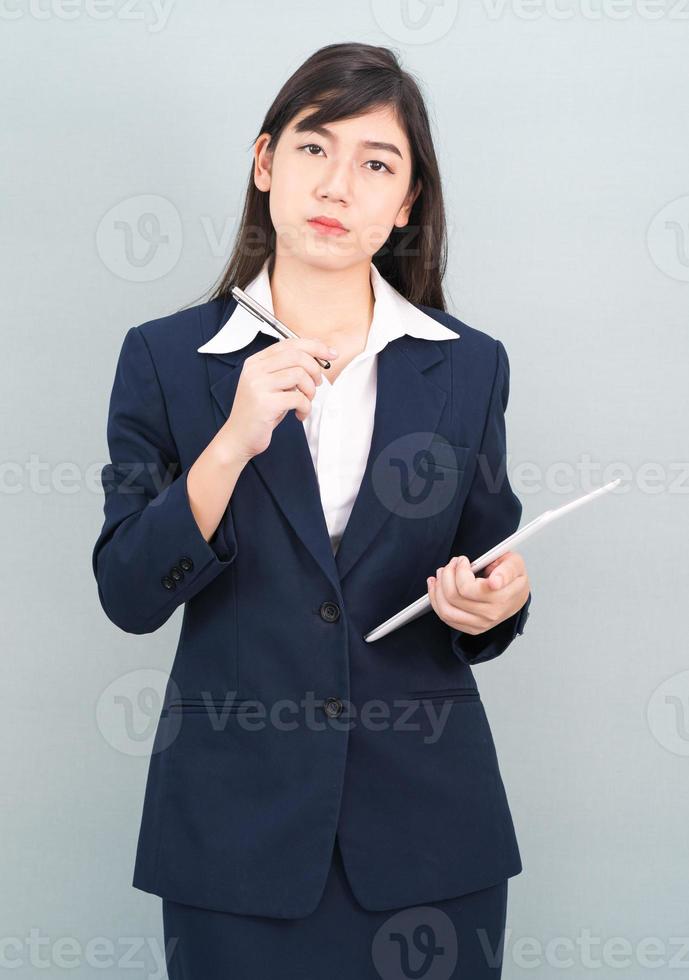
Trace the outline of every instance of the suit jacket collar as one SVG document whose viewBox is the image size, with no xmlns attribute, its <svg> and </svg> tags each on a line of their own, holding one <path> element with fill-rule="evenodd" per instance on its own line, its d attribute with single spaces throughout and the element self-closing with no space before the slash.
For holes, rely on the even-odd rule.
<svg viewBox="0 0 689 980">
<path fill-rule="evenodd" d="M 375 298 L 373 319 L 370 328 L 366 350 L 379 351 L 389 342 L 404 335 L 430 340 L 455 339 L 460 335 L 439 323 L 405 298 L 386 281 L 372 261 L 370 267 L 370 278 Z M 241 349 L 253 340 L 259 332 L 278 339 L 278 334 L 270 325 L 261 322 L 230 297 L 232 305 L 223 310 L 224 323 L 218 332 L 197 350 L 201 353 L 227 353 Z M 273 314 L 274 313 L 267 258 L 257 276 L 246 286 L 245 291 Z"/>
</svg>

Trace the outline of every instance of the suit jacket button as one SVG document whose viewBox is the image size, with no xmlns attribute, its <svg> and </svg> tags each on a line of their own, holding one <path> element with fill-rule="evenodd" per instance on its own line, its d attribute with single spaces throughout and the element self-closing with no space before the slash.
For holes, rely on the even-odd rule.
<svg viewBox="0 0 689 980">
<path fill-rule="evenodd" d="M 172 590 L 176 588 L 176 583 L 169 575 L 164 575 L 161 580 L 163 586 L 168 590 Z"/>
<path fill-rule="evenodd" d="M 170 576 L 177 582 L 181 581 L 184 577 L 184 573 L 181 568 L 175 565 L 170 570 Z"/>
<path fill-rule="evenodd" d="M 340 610 L 337 604 L 331 601 L 322 602 L 320 609 L 321 618 L 327 622 L 334 622 L 338 620 L 340 616 Z"/>
<path fill-rule="evenodd" d="M 334 697 L 330 697 L 324 700 L 324 712 L 330 717 L 336 717 L 340 715 L 343 709 L 343 705 L 340 699 Z"/>
<path fill-rule="evenodd" d="M 194 566 L 192 559 L 186 556 L 182 556 L 178 561 L 178 566 L 185 572 L 191 571 Z"/>
</svg>

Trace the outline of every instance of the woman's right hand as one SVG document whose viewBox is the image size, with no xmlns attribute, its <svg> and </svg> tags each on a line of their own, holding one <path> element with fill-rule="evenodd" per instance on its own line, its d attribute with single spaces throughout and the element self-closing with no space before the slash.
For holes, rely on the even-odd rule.
<svg viewBox="0 0 689 980">
<path fill-rule="evenodd" d="M 289 410 L 293 409 L 301 422 L 309 415 L 316 387 L 322 383 L 322 369 L 314 357 L 332 361 L 336 356 L 324 341 L 313 338 L 285 338 L 246 358 L 242 368 L 231 412 L 219 435 L 221 439 L 230 438 L 233 451 L 248 459 L 268 449 L 274 428 L 282 421 Z"/>
</svg>

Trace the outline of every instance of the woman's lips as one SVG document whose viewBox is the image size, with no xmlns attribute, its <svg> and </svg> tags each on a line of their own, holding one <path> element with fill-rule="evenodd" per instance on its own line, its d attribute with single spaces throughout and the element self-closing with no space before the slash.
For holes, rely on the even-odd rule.
<svg viewBox="0 0 689 980">
<path fill-rule="evenodd" d="M 332 235 L 342 235 L 347 233 L 347 229 L 339 226 L 328 225 L 316 220 L 309 219 L 307 223 L 316 230 L 319 234 Z"/>
</svg>

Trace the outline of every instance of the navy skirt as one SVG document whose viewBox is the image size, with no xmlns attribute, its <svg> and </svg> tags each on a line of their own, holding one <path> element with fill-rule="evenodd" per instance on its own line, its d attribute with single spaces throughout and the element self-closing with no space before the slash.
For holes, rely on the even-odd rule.
<svg viewBox="0 0 689 980">
<path fill-rule="evenodd" d="M 324 980 L 405 980 L 428 977 L 437 980 L 460 977 L 470 980 L 499 980 L 504 947 L 508 880 L 482 890 L 437 902 L 383 911 L 363 910 L 350 890 L 337 838 L 325 889 L 316 910 L 304 918 L 286 919 L 214 911 L 163 899 L 162 906 L 165 944 L 169 980 Z"/>
</svg>

